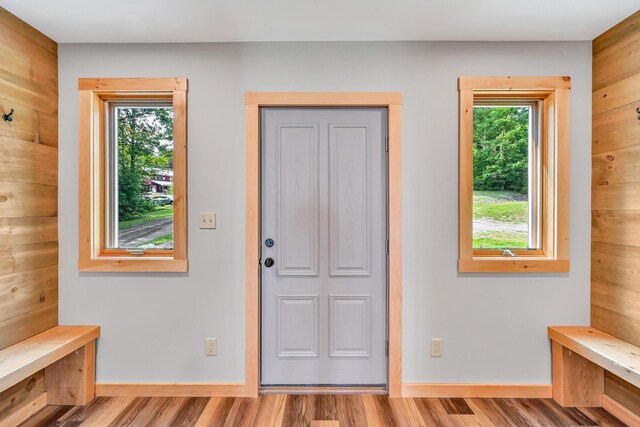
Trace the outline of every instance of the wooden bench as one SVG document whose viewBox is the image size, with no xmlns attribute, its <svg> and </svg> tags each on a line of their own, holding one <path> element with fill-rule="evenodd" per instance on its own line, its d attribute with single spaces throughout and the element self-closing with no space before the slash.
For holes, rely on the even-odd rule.
<svg viewBox="0 0 640 427">
<path fill-rule="evenodd" d="M 553 399 L 562 406 L 577 407 L 598 407 L 603 406 L 604 381 L 604 370 L 608 371 L 634 385 L 640 388 L 640 348 L 596 329 L 589 327 L 565 327 L 548 327 L 548 335 L 552 342 L 553 376 Z"/>
<path fill-rule="evenodd" d="M 85 405 L 94 398 L 95 388 L 95 343 L 100 333 L 100 326 L 57 326 L 0 351 L 0 393 L 44 369 L 45 393 L 36 399 L 37 403 L 31 403 L 31 408 L 24 408 L 23 412 L 34 413 L 35 407 L 41 407 L 47 404 L 62 405 Z M 0 424 L 8 421 L 0 419 Z"/>
</svg>

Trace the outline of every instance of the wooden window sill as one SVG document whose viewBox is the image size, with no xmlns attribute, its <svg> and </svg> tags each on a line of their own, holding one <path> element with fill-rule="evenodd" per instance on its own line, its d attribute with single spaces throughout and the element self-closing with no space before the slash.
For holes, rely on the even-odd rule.
<svg viewBox="0 0 640 427">
<path fill-rule="evenodd" d="M 483 273 L 504 272 L 534 273 L 545 272 L 570 272 L 570 261 L 567 259 L 560 259 L 538 258 L 530 257 L 528 258 L 522 257 L 507 259 L 495 257 L 477 257 L 471 260 L 458 260 L 458 266 L 459 272 L 467 273 L 468 272 L 479 272 Z"/>
<path fill-rule="evenodd" d="M 78 270 L 81 272 L 188 272 L 188 259 L 176 259 L 164 257 L 145 257 L 144 259 L 132 257 L 101 257 L 97 258 L 78 261 Z"/>
</svg>

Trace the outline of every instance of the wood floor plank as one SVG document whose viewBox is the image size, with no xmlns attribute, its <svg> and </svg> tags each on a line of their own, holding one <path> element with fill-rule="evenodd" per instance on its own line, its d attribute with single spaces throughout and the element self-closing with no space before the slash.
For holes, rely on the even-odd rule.
<svg viewBox="0 0 640 427">
<path fill-rule="evenodd" d="M 221 398 L 221 399 L 214 412 L 208 424 L 206 424 L 210 427 L 222 427 L 225 425 L 226 421 L 235 401 L 235 398 L 229 397 Z"/>
<path fill-rule="evenodd" d="M 362 398 L 367 424 L 368 427 L 382 427 L 388 424 L 383 424 L 377 409 L 375 399 L 370 395 L 363 395 Z"/>
<path fill-rule="evenodd" d="M 370 396 L 375 404 L 376 411 L 380 421 L 383 426 L 387 426 L 396 427 L 398 424 L 390 404 L 388 396 Z"/>
<path fill-rule="evenodd" d="M 439 400 L 449 415 L 475 414 L 469 406 L 466 401 L 462 398 L 444 398 Z"/>
<path fill-rule="evenodd" d="M 173 427 L 190 427 L 194 425 L 208 403 L 209 398 L 203 397 L 192 397 L 190 398 L 186 398 L 186 402 L 183 404 L 169 424 Z"/>
<path fill-rule="evenodd" d="M 106 397 L 100 397 L 93 400 L 85 406 L 76 406 L 71 410 L 57 420 L 60 427 L 66 427 L 83 422 L 91 416 L 91 415 L 102 412 L 105 405 L 109 402 L 110 398 Z"/>
<path fill-rule="evenodd" d="M 340 422 L 341 427 L 357 427 L 366 425 L 366 417 L 363 403 L 360 395 L 339 395 L 336 397 L 338 410 L 338 419 Z"/>
<path fill-rule="evenodd" d="M 177 413 L 187 401 L 187 398 L 181 397 L 156 397 L 150 399 L 149 404 L 144 410 L 139 413 L 132 425 L 158 426 L 171 424 Z"/>
<path fill-rule="evenodd" d="M 286 404 L 282 424 L 283 427 L 292 426 L 290 427 L 299 426 L 306 426 L 310 424 L 312 414 L 310 414 L 305 410 L 309 395 L 295 394 L 287 396 Z"/>
<path fill-rule="evenodd" d="M 498 427 L 519 427 L 518 425 L 513 423 L 510 416 L 503 411 L 497 401 L 501 399 L 474 399 L 474 401 L 483 412 L 488 415 L 494 424 Z"/>
<path fill-rule="evenodd" d="M 232 427 L 248 427 L 253 425 L 254 420 L 258 407 L 258 399 L 250 398 L 236 398 L 233 406 L 226 421 L 225 426 Z"/>
<path fill-rule="evenodd" d="M 265 394 L 258 398 L 182 397 L 100 397 L 85 406 L 47 406 L 22 424 L 29 427 L 40 426 L 73 427 L 133 426 L 138 427 L 185 427 L 189 426 L 264 427 L 394 427 L 398 426 L 417 427 L 537 427 L 542 426 L 565 427 L 622 427 L 626 425 L 601 408 L 563 408 L 550 399 L 472 399 L 402 398 L 390 399 L 385 395 L 357 395 Z"/>
<path fill-rule="evenodd" d="M 258 408 L 254 421 L 254 426 L 277 427 L 281 427 L 283 420 L 284 412 L 286 405 L 286 395 L 280 394 L 269 394 L 260 396 Z"/>
<path fill-rule="evenodd" d="M 449 426 L 447 414 L 439 399 L 425 398 L 416 398 L 414 400 L 418 409 L 420 412 L 425 423 L 430 426 Z"/>
<path fill-rule="evenodd" d="M 392 399 L 388 398 L 388 402 L 393 414 L 395 420 L 398 427 L 409 427 L 409 422 L 405 413 L 405 408 L 403 404 L 402 399 L 396 398 Z"/>
<path fill-rule="evenodd" d="M 595 426 L 594 422 L 582 413 L 576 409 L 567 407 L 567 408 L 562 407 L 554 401 L 550 399 L 542 399 L 541 403 L 545 405 L 553 411 L 557 413 L 560 417 L 564 419 L 564 425 L 571 426 Z"/>
<path fill-rule="evenodd" d="M 318 420 L 315 420 L 310 422 L 310 427 L 340 427 L 340 425 L 339 421 Z"/>
<path fill-rule="evenodd" d="M 496 425 L 484 411 L 476 404 L 475 399 L 464 399 L 467 403 L 474 412 L 474 419 L 480 426 L 487 427 L 495 427 Z"/>
<path fill-rule="evenodd" d="M 194 427 L 205 427 L 211 425 L 213 417 L 218 406 L 222 398 L 216 397 L 211 397 L 196 422 Z"/>
<path fill-rule="evenodd" d="M 529 416 L 529 414 L 518 404 L 516 399 L 496 399 L 496 403 L 503 413 L 508 417 L 509 421 L 515 425 L 525 427 L 535 427 L 538 425 L 534 418 Z"/>
<path fill-rule="evenodd" d="M 316 399 L 317 395 L 309 394 L 304 395 L 304 400 L 305 426 L 309 425 L 313 420 L 318 420 L 315 417 L 315 409 Z"/>
<path fill-rule="evenodd" d="M 102 427 L 110 424 L 134 399 L 133 397 L 109 397 L 102 406 L 100 410 L 88 415 L 82 424 L 83 427 Z"/>
<path fill-rule="evenodd" d="M 476 415 L 466 414 L 449 414 L 447 420 L 452 425 L 468 427 L 482 427 L 493 426 L 493 423 L 483 423 Z"/>
<path fill-rule="evenodd" d="M 520 407 L 529 414 L 529 416 L 535 420 L 539 425 L 566 425 L 566 420 L 559 416 L 555 412 L 551 410 L 538 399 L 518 399 L 517 402 Z"/>
<path fill-rule="evenodd" d="M 405 412 L 405 417 L 406 421 L 409 426 L 422 427 L 427 427 L 416 405 L 414 399 L 410 398 L 401 399 Z"/>
<path fill-rule="evenodd" d="M 319 421 L 326 420 L 330 421 L 338 419 L 337 414 L 337 403 L 335 395 L 322 394 L 313 396 L 314 400 L 314 414 L 312 418 Z"/>
<path fill-rule="evenodd" d="M 132 423 L 141 411 L 143 411 L 145 407 L 147 407 L 152 398 L 148 397 L 137 397 L 108 425 L 111 427 L 123 427 L 133 425 Z"/>
<path fill-rule="evenodd" d="M 626 424 L 619 420 L 602 408 L 578 408 L 578 410 L 587 416 L 587 417 L 595 422 L 597 426 L 602 427 L 627 427 Z"/>
<path fill-rule="evenodd" d="M 444 425 L 457 426 L 458 424 L 449 420 L 442 404 L 436 401 L 434 405 L 430 405 L 431 414 L 435 420 L 431 420 L 423 415 L 425 408 L 424 404 L 433 402 L 422 402 L 422 404 L 417 403 L 417 399 L 389 399 L 389 403 L 394 414 L 396 423 L 399 427 L 424 426 L 440 425 L 444 421 Z"/>
</svg>

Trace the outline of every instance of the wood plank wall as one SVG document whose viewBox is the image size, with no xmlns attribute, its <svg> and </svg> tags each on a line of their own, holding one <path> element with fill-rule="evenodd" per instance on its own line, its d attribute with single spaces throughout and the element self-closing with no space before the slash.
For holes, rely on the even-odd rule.
<svg viewBox="0 0 640 427">
<path fill-rule="evenodd" d="M 58 250 L 57 213 L 58 77 L 57 44 L 4 9 L 0 8 L 0 109 L 2 115 L 14 108 L 13 121 L 5 122 L 0 116 L 0 350 L 58 324 Z"/>
<path fill-rule="evenodd" d="M 593 40 L 593 129 L 592 152 L 592 220 L 591 282 L 591 326 L 640 346 L 640 120 L 636 108 L 640 107 L 640 11 Z M 640 415 L 640 390 L 610 374 L 605 378 L 605 393 Z"/>
<path fill-rule="evenodd" d="M 57 224 L 58 134 L 58 73 L 57 44 L 7 11 L 0 7 L 0 115 L 15 109 L 12 122 L 5 122 L 0 116 L 0 350 L 58 324 L 58 228 Z M 44 375 L 41 371 L 0 394 L 0 420 L 32 402 L 44 393 Z"/>
</svg>

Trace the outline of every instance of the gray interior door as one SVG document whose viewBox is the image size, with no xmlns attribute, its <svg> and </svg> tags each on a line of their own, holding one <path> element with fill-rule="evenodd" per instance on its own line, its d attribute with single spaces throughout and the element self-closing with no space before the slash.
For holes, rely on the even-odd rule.
<svg viewBox="0 0 640 427">
<path fill-rule="evenodd" d="M 387 129 L 387 109 L 263 108 L 261 112 L 262 172 L 262 284 L 261 385 L 384 385 L 387 381 L 386 337 L 387 333 L 386 287 L 387 267 L 386 245 L 387 233 L 386 190 L 387 158 L 385 148 Z"/>
</svg>

